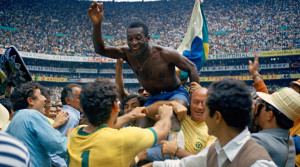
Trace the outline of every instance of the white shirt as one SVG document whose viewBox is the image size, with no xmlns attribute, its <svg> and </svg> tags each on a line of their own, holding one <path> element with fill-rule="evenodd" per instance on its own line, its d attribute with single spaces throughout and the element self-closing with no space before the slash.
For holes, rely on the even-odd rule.
<svg viewBox="0 0 300 167">
<path fill-rule="evenodd" d="M 224 162 L 225 162 L 227 158 L 232 162 L 240 150 L 244 145 L 250 138 L 250 133 L 246 127 L 242 132 L 233 139 L 227 143 L 224 147 L 221 147 L 221 146 L 218 139 L 216 142 L 215 149 L 216 149 L 218 161 L 218 166 L 221 167 Z M 180 160 L 174 160 L 156 161 L 153 163 L 153 167 L 206 167 L 207 165 L 207 154 L 210 146 L 208 146 L 196 155 L 189 156 L 184 158 Z M 258 160 L 253 164 L 252 163 L 251 167 L 276 167 L 275 163 L 273 161 L 263 160 Z"/>
</svg>

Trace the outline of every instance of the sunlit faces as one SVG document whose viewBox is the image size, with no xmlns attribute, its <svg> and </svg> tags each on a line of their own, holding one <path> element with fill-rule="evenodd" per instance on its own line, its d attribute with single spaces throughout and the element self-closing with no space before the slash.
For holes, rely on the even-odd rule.
<svg viewBox="0 0 300 167">
<path fill-rule="evenodd" d="M 145 35 L 144 31 L 142 27 L 138 27 L 134 28 L 129 28 L 127 32 L 127 43 L 130 50 L 134 55 L 139 55 L 143 54 L 146 49 L 148 42 L 150 38 L 150 36 L 145 37 Z"/>
<path fill-rule="evenodd" d="M 54 120 L 55 119 L 58 112 L 56 107 L 55 106 L 51 106 L 49 110 L 49 118 L 53 119 Z"/>
<path fill-rule="evenodd" d="M 137 98 L 133 98 L 129 100 L 125 103 L 124 108 L 124 113 L 126 114 L 133 110 L 134 108 L 139 107 L 140 107 L 140 103 L 138 99 Z"/>
<path fill-rule="evenodd" d="M 46 100 L 45 96 L 42 95 L 40 89 L 35 89 L 34 92 L 33 96 L 35 97 L 33 98 L 32 99 L 32 106 L 31 108 L 36 110 L 40 112 L 44 115 L 45 115 L 45 110 Z"/>
<path fill-rule="evenodd" d="M 191 110 L 191 119 L 196 122 L 202 122 L 203 120 L 204 108 L 203 103 L 206 97 L 207 91 L 207 89 L 203 88 L 196 90 L 192 95 L 190 108 Z"/>
</svg>

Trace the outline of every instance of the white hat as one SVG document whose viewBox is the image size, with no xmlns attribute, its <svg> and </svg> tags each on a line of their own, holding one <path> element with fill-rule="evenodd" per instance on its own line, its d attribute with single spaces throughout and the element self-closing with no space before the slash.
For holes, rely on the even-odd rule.
<svg viewBox="0 0 300 167">
<path fill-rule="evenodd" d="M 0 129 L 1 131 L 5 131 L 9 123 L 9 113 L 7 109 L 1 104 L 0 105 Z"/>
<path fill-rule="evenodd" d="M 270 95 L 265 93 L 259 92 L 257 92 L 257 95 L 265 101 L 270 104 L 276 108 L 281 112 L 287 116 L 287 117 L 293 121 L 295 121 L 299 116 L 300 118 L 300 94 L 291 88 L 286 87 L 281 89 L 280 89 L 272 94 Z"/>
</svg>

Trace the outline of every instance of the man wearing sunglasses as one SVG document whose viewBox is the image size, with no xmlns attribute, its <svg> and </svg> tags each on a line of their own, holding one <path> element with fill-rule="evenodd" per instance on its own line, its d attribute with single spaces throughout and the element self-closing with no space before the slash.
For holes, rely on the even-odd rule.
<svg viewBox="0 0 300 167">
<path fill-rule="evenodd" d="M 277 166 L 295 166 L 295 146 L 292 138 L 290 135 L 289 130 L 293 125 L 294 121 L 300 116 L 300 96 L 297 92 L 290 88 L 285 87 L 277 91 L 270 95 L 262 92 L 256 92 L 260 99 L 256 100 L 256 109 L 257 109 L 254 113 L 254 117 L 256 124 L 262 129 L 259 133 L 254 133 L 251 135 L 255 141 L 266 149 Z"/>
</svg>

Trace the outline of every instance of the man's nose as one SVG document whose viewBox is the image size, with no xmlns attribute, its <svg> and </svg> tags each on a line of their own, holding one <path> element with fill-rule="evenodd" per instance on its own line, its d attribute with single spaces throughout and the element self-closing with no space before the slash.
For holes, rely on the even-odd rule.
<svg viewBox="0 0 300 167">
<path fill-rule="evenodd" d="M 197 106 L 199 108 L 203 109 L 203 102 L 199 102 Z"/>
<path fill-rule="evenodd" d="M 137 44 L 137 40 L 135 39 L 133 39 L 132 42 L 132 44 L 135 44 L 133 45 Z"/>
</svg>

